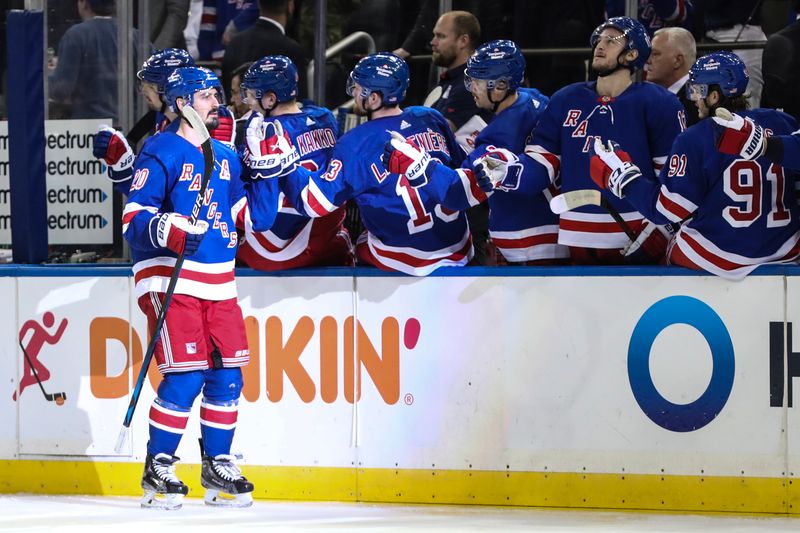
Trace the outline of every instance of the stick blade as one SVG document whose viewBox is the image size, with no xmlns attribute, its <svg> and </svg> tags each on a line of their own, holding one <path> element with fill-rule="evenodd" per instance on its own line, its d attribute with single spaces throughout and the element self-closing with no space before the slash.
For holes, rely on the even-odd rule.
<svg viewBox="0 0 800 533">
<path fill-rule="evenodd" d="M 733 116 L 731 112 L 725 108 L 721 107 L 720 107 L 715 110 L 715 116 L 719 118 L 724 120 L 729 121 L 733 120 Z"/>
<path fill-rule="evenodd" d="M 128 445 L 130 441 L 130 428 L 126 426 L 123 426 L 118 436 L 114 449 L 115 453 L 120 454 L 126 454 L 127 452 Z"/>
<path fill-rule="evenodd" d="M 563 213 L 585 205 L 601 205 L 602 196 L 600 190 L 590 189 L 582 189 L 573 191 L 566 192 L 552 198 L 550 202 L 550 207 L 552 212 L 559 215 Z"/>
</svg>

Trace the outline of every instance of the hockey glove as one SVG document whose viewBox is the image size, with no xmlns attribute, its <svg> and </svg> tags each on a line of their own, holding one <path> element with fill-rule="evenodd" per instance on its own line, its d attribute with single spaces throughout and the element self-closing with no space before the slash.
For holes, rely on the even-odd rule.
<svg viewBox="0 0 800 533">
<path fill-rule="evenodd" d="M 266 179 L 285 176 L 294 170 L 299 156 L 288 135 L 284 131 L 280 121 L 264 121 L 264 116 L 255 112 L 249 120 L 246 130 L 246 148 L 245 161 L 250 169 L 252 177 L 256 179 Z"/>
<path fill-rule="evenodd" d="M 607 189 L 620 199 L 625 196 L 624 189 L 631 182 L 641 176 L 641 171 L 632 161 L 628 153 L 620 149 L 619 145 L 613 141 L 609 141 L 607 148 L 602 142 L 598 136 L 594 144 L 595 155 L 590 160 L 590 174 L 593 181 L 602 189 Z"/>
<path fill-rule="evenodd" d="M 135 156 L 124 135 L 120 132 L 108 126 L 103 125 L 94 137 L 93 148 L 93 154 L 95 158 L 102 159 L 108 166 L 108 174 L 110 179 L 116 183 L 123 182 L 131 178 L 132 174 L 132 169 Z"/>
<path fill-rule="evenodd" d="M 167 248 L 180 256 L 181 252 L 187 257 L 193 255 L 197 250 L 208 229 L 208 223 L 204 221 L 197 221 L 193 226 L 189 217 L 176 213 L 164 213 L 150 220 L 149 228 L 151 243 L 156 247 Z"/>
<path fill-rule="evenodd" d="M 717 141 L 717 149 L 722 153 L 737 156 L 749 160 L 755 159 L 763 155 L 766 148 L 766 136 L 763 128 L 749 118 L 745 118 L 739 115 L 730 113 L 727 109 L 718 108 L 713 119 L 715 123 L 724 127 Z"/>
<path fill-rule="evenodd" d="M 422 187 L 427 183 L 431 173 L 439 161 L 431 157 L 429 153 L 421 149 L 415 144 L 406 140 L 402 135 L 394 131 L 390 131 L 391 138 L 385 145 L 381 161 L 385 168 L 391 173 L 405 175 L 410 185 L 415 188 Z"/>
<path fill-rule="evenodd" d="M 231 148 L 235 150 L 235 143 L 236 133 L 235 120 L 230 110 L 224 106 L 218 106 L 218 126 L 210 131 L 210 136 L 222 142 Z"/>
<path fill-rule="evenodd" d="M 478 185 L 484 192 L 488 193 L 496 189 L 507 191 L 512 191 L 518 189 L 522 168 L 517 156 L 507 149 L 490 146 L 486 153 L 475 161 L 475 175 Z"/>
</svg>

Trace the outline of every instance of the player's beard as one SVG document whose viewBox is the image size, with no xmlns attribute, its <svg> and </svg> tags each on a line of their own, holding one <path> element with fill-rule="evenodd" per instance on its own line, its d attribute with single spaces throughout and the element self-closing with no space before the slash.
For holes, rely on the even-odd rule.
<svg viewBox="0 0 800 533">
<path fill-rule="evenodd" d="M 219 120 L 217 115 L 208 115 L 205 121 L 205 125 L 208 130 L 212 130 L 217 128 L 219 125 Z"/>
</svg>

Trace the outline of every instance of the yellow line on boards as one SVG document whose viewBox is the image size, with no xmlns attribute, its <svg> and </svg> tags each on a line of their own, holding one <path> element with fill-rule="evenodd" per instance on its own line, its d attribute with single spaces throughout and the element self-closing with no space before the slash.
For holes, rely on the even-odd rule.
<svg viewBox="0 0 800 533">
<path fill-rule="evenodd" d="M 742 477 L 679 476 L 638 474 L 610 474 L 455 470 L 383 469 L 241 465 L 243 472 L 255 485 L 254 499 L 263 499 L 406 503 L 499 505 L 575 508 L 683 511 L 759 514 L 800 514 L 800 493 L 791 479 Z M 41 460 L 1 460 L 0 467 L 5 474 L 0 480 L 0 493 L 76 494 L 141 496 L 140 480 L 143 466 L 139 463 Z M 177 467 L 177 474 L 190 488 L 190 496 L 202 496 L 203 490 L 199 483 L 200 469 L 197 464 L 182 464 Z"/>
</svg>

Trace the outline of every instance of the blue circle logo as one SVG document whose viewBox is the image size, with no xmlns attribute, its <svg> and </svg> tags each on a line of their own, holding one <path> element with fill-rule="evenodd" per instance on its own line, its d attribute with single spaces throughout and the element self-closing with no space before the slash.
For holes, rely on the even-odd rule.
<svg viewBox="0 0 800 533">
<path fill-rule="evenodd" d="M 653 422 L 666 429 L 677 432 L 687 432 L 699 429 L 707 425 L 719 414 L 726 403 L 733 386 L 735 366 L 734 350 L 730 335 L 718 314 L 704 302 L 688 296 L 672 296 L 655 303 L 645 312 L 636 325 L 631 337 L 628 353 L 628 375 L 634 397 L 643 411 Z M 666 400 L 657 390 L 650 375 L 649 362 L 652 345 L 659 333 L 673 324 L 685 324 L 694 328 L 703 335 L 711 350 L 713 363 L 712 377 L 704 393 L 696 400 L 688 404 L 676 404 Z"/>
</svg>

